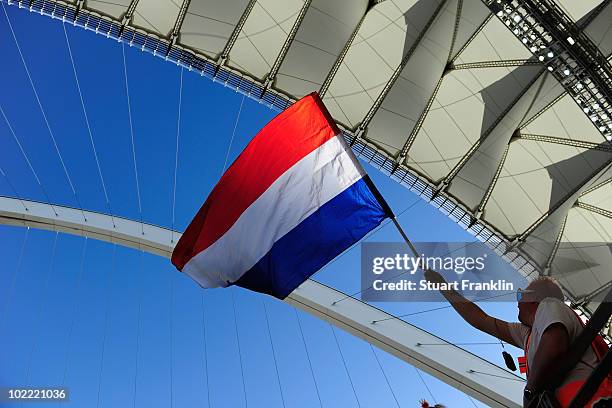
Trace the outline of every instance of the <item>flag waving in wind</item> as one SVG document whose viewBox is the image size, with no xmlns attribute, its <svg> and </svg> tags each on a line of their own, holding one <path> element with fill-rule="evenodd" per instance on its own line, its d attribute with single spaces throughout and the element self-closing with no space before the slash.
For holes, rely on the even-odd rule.
<svg viewBox="0 0 612 408">
<path fill-rule="evenodd" d="M 313 93 L 303 98 L 278 115 L 260 131 L 223 175 L 179 241 L 172 255 L 172 263 L 181 271 L 187 274 L 205 288 L 235 285 L 283 299 L 314 273 L 378 225 L 391 214 L 389 209 L 344 141 L 337 127 L 317 94 Z"/>
</svg>

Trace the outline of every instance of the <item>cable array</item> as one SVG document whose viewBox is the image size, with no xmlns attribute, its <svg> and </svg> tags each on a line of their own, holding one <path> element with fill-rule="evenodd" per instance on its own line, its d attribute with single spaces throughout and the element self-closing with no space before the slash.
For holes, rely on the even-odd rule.
<svg viewBox="0 0 612 408">
<path fill-rule="evenodd" d="M 102 343 L 102 349 L 100 359 L 100 367 L 98 377 L 98 382 L 97 399 L 96 408 L 100 408 L 101 400 L 102 377 L 106 347 L 107 334 L 109 325 L 109 313 L 111 302 L 110 300 L 112 291 L 112 278 L 116 271 L 116 254 L 117 246 L 113 244 L 113 251 L 111 263 L 111 268 L 108 274 L 106 301 L 104 324 Z"/>
<path fill-rule="evenodd" d="M 43 282 L 41 290 L 41 299 L 39 304 L 37 316 L 35 322 L 35 332 L 37 333 L 34 337 L 33 343 L 29 353 L 26 365 L 26 384 L 29 384 L 32 360 L 36 350 L 40 336 L 40 332 L 42 324 L 42 317 L 48 296 L 47 289 L 50 275 L 52 274 L 55 266 L 57 244 L 59 232 L 56 232 L 52 244 L 52 252 L 49 267 L 43 279 Z"/>
<path fill-rule="evenodd" d="M 11 124 L 3 109 L 0 103 L 0 113 L 3 117 L 8 127 L 10 132 L 18 146 L 22 155 L 40 188 L 45 198 L 46 202 L 50 207 L 54 213 L 57 218 L 58 214 L 47 192 L 40 179 L 31 162 Z"/>
<path fill-rule="evenodd" d="M 182 96 L 183 92 L 183 74 L 184 70 L 182 66 L 180 69 L 179 100 L 178 105 L 177 122 L 176 139 L 175 160 L 174 173 L 173 188 L 172 209 L 171 232 L 172 236 L 171 239 L 171 243 L 174 243 L 175 221 L 176 190 L 177 180 L 178 164 L 179 146 L 179 142 L 181 119 Z"/>
<path fill-rule="evenodd" d="M 81 254 L 80 265 L 74 290 L 70 324 L 68 332 L 67 344 L 64 361 L 64 367 L 62 379 L 62 387 L 65 386 L 69 368 L 70 357 L 70 353 L 72 345 L 73 331 L 78 311 L 77 307 L 79 302 L 82 278 L 84 271 L 84 265 L 86 256 L 88 239 L 85 237 L 82 247 Z M 63 401 L 60 404 L 61 407 L 63 405 Z"/>
<path fill-rule="evenodd" d="M 93 152 L 94 157 L 103 191 L 105 199 L 106 206 L 114 226 L 115 228 L 114 217 L 112 211 L 110 202 L 100 164 L 94 140 L 87 111 L 82 93 L 71 46 L 66 29 L 66 24 L 64 21 L 62 25 L 67 48 L 74 76 L 76 85 L 80 100 L 85 122 Z"/>
<path fill-rule="evenodd" d="M 29 234 L 31 228 L 27 227 L 26 231 L 25 231 L 23 240 L 21 244 L 21 248 L 19 252 L 16 268 L 11 279 L 11 284 L 10 284 L 8 293 L 5 299 L 1 315 L 0 316 L 0 329 L 4 324 L 7 316 L 9 305 L 11 301 L 17 278 L 21 269 L 22 265 L 23 257 Z"/>
<path fill-rule="evenodd" d="M 1 3 L 12 37 L 16 46 L 23 66 L 36 99 L 39 108 L 57 154 L 67 180 L 75 198 L 79 208 L 81 211 L 84 221 L 87 222 L 87 219 L 71 178 L 63 158 L 51 127 L 34 83 L 27 64 L 23 55 L 22 51 L 6 9 L 3 2 Z"/>
<path fill-rule="evenodd" d="M 234 125 L 231 138 L 227 149 L 222 170 L 221 175 L 222 176 L 226 169 L 229 157 L 234 139 L 236 130 L 239 122 L 240 116 L 242 111 L 245 98 L 243 94 L 240 105 Z"/>
<path fill-rule="evenodd" d="M 131 138 L 131 144 L 133 161 L 138 203 L 138 207 L 142 231 L 141 231 L 144 236 L 144 226 L 142 214 L 141 196 L 140 192 L 138 171 L 135 146 L 132 115 L 129 88 L 127 62 L 125 50 L 125 45 L 126 44 L 122 43 L 122 52 L 126 94 L 130 136 Z"/>
</svg>

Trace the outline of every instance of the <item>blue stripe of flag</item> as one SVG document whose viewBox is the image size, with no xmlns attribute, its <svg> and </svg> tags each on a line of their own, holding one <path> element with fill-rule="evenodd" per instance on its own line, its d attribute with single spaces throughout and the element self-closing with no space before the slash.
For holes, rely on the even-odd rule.
<svg viewBox="0 0 612 408">
<path fill-rule="evenodd" d="M 330 261 L 364 236 L 383 221 L 387 216 L 385 211 L 368 186 L 365 179 L 361 179 L 322 206 L 274 244 L 270 251 L 239 279 L 233 284 L 252 290 L 269 294 L 283 300 L 298 286 Z"/>
</svg>

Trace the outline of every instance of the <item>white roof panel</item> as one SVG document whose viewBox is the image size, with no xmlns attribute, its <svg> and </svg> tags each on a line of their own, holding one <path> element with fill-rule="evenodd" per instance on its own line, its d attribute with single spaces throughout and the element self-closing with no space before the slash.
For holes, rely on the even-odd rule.
<svg viewBox="0 0 612 408">
<path fill-rule="evenodd" d="M 177 17 L 181 4 L 171 0 L 139 0 L 132 20 L 134 25 L 158 32 L 165 36 L 171 32 Z"/>
</svg>

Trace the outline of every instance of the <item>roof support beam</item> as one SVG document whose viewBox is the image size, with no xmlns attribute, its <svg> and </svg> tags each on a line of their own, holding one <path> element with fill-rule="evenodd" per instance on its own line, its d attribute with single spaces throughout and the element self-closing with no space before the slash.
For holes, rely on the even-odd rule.
<svg viewBox="0 0 612 408">
<path fill-rule="evenodd" d="M 584 304 L 590 302 L 593 298 L 601 293 L 602 293 L 612 286 L 612 281 L 610 281 L 598 288 L 576 299 L 575 298 L 575 303 L 578 304 Z"/>
<path fill-rule="evenodd" d="M 522 406 L 522 389 L 525 383 L 523 379 L 475 355 L 368 304 L 315 281 L 308 280 L 292 293 L 285 301 L 290 304 L 327 321 L 384 350 L 492 407 L 505 407 L 518 408 Z M 48 204 L 26 201 L 29 211 L 25 211 L 20 199 L 0 197 L 0 224 L 21 226 L 68 233 L 74 235 L 85 236 L 137 249 L 170 258 L 174 245 L 171 240 L 173 234 L 171 230 L 121 218 L 114 217 L 115 227 L 110 216 L 93 212 L 87 212 L 88 222 L 84 222 L 78 209 L 56 206 L 57 217 Z M 433 347 L 425 344 L 441 345 Z M 181 235 L 175 231 L 174 236 Z"/>
<path fill-rule="evenodd" d="M 478 207 L 475 215 L 478 220 L 483 212 L 491 196 L 495 186 L 500 176 L 506 161 L 510 146 L 508 143 L 503 153 L 500 161 L 497 168 L 494 176 L 489 184 L 485 193 Z"/>
<path fill-rule="evenodd" d="M 524 128 L 530 124 L 536 119 L 544 113 L 550 108 L 554 105 L 566 95 L 567 95 L 567 92 L 563 92 L 555 98 L 549 103 L 533 115 L 524 121 L 520 126 L 521 129 Z"/>
<path fill-rule="evenodd" d="M 567 222 L 567 214 L 564 219 L 561 227 L 558 233 L 556 238 L 555 243 L 548 258 L 544 268 L 544 275 L 549 276 L 551 267 L 561 242 L 562 238 Z"/>
<path fill-rule="evenodd" d="M 577 207 L 581 208 L 608 218 L 612 219 L 612 211 L 611 211 L 595 206 L 579 201 L 576 204 Z"/>
<path fill-rule="evenodd" d="M 396 161 L 396 167 L 400 165 L 406 158 L 410 149 L 412 146 L 431 108 L 443 81 L 444 77 L 443 75 L 439 80 L 436 86 L 425 107 L 414 126 L 409 136 L 401 150 L 399 155 Z"/>
<path fill-rule="evenodd" d="M 612 182 L 612 178 L 607 179 L 593 186 L 581 193 L 581 197 L 590 193 Z"/>
<path fill-rule="evenodd" d="M 596 143 L 580 140 L 569 139 L 551 136 L 531 134 L 520 134 L 513 140 L 530 140 L 534 141 L 550 143 L 575 147 L 594 150 L 598 150 L 606 152 L 612 152 L 612 144 L 608 143 Z"/>
<path fill-rule="evenodd" d="M 319 91 L 319 94 L 322 100 L 323 99 L 329 88 L 336 74 L 348 52 L 349 49 L 357 35 L 360 29 L 363 22 L 368 14 L 366 11 L 353 31 L 350 37 L 344 46 L 341 52 L 337 58 L 334 64 L 328 73 Z"/>
<path fill-rule="evenodd" d="M 218 66 L 224 65 L 229 56 L 230 53 L 251 12 L 257 0 L 250 0 L 245 9 L 228 40 L 222 52 L 218 62 Z"/>
<path fill-rule="evenodd" d="M 404 144 L 396 160 L 395 169 L 397 169 L 406 158 L 410 149 L 412 146 L 431 108 L 444 79 L 444 75 L 453 67 L 451 60 L 453 52 L 461 19 L 461 15 L 463 7 L 463 0 L 458 0 L 453 34 L 447 59 L 447 65 L 431 95 L 426 105 L 414 126 L 408 138 Z"/>
<path fill-rule="evenodd" d="M 172 31 L 170 40 L 172 45 L 176 43 L 177 40 L 180 33 L 181 28 L 191 1 L 192 0 L 183 0 L 182 4 L 181 6 Z M 168 50 L 170 51 L 171 46 Z"/>
<path fill-rule="evenodd" d="M 447 59 L 447 65 L 451 61 L 452 55 L 454 51 L 454 48 L 461 21 L 461 16 L 463 9 L 463 0 L 458 0 L 457 5 L 457 9 L 455 18 L 455 22 L 452 39 L 451 40 L 450 47 Z"/>
<path fill-rule="evenodd" d="M 295 21 L 268 75 L 264 83 L 266 88 L 272 85 L 289 50 L 292 43 L 296 36 L 300 26 L 303 21 L 312 2 L 312 0 L 305 0 Z"/>
<path fill-rule="evenodd" d="M 451 60 L 450 62 L 453 63 L 456 59 L 460 57 L 461 53 L 465 50 L 478 35 L 484 28 L 491 19 L 493 16 L 492 14 L 488 14 L 486 18 L 479 26 L 457 53 Z"/>
<path fill-rule="evenodd" d="M 399 77 L 404 68 L 410 59 L 412 55 L 446 4 L 448 0 L 443 0 L 438 6 L 417 37 L 414 42 L 404 56 L 400 63 L 391 76 L 367 113 L 355 132 L 356 137 L 359 137 L 367 127 L 382 104 L 384 100 Z"/>
<path fill-rule="evenodd" d="M 531 65 L 537 66 L 538 65 L 542 65 L 539 61 L 531 59 L 515 59 L 513 60 L 489 61 L 476 62 L 453 65 L 451 66 L 452 70 L 472 69 L 485 68 L 515 67 Z"/>
<path fill-rule="evenodd" d="M 122 28 L 131 23 L 134 14 L 139 0 L 131 0 L 129 5 L 124 16 L 123 17 L 122 24 Z"/>
</svg>

